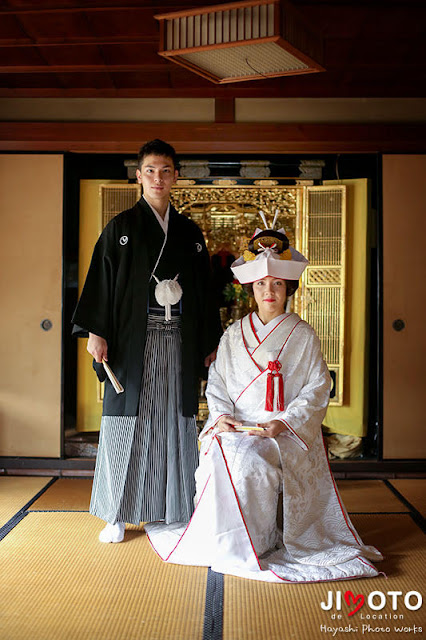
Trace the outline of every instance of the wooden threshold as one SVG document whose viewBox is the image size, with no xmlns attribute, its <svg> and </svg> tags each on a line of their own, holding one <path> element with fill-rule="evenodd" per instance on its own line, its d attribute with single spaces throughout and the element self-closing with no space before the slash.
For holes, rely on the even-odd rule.
<svg viewBox="0 0 426 640">
<path fill-rule="evenodd" d="M 95 458 L 65 458 L 61 459 L 51 458 L 20 458 L 0 457 L 0 475 L 36 475 L 67 476 L 71 475 L 89 477 L 94 474 Z M 384 461 L 372 460 L 341 460 L 329 462 L 335 478 L 379 478 L 426 477 L 424 460 L 388 460 Z"/>
</svg>

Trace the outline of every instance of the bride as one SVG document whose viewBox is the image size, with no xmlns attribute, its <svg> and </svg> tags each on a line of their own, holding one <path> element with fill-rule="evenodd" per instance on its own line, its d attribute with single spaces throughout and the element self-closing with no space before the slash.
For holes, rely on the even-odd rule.
<svg viewBox="0 0 426 640">
<path fill-rule="evenodd" d="M 206 393 L 210 415 L 201 434 L 200 462 L 196 474 L 196 509 L 190 522 L 171 525 L 152 523 L 145 527 L 152 546 L 165 561 L 181 564 L 211 566 L 214 571 L 259 580 L 274 582 L 296 582 L 321 581 L 375 576 L 379 573 L 371 561 L 383 559 L 375 547 L 364 545 L 347 514 L 330 470 L 321 430 L 330 395 L 330 376 L 322 355 L 319 340 L 313 329 L 296 314 L 285 312 L 287 300 L 298 287 L 298 281 L 308 261 L 290 245 L 283 230 L 257 229 L 246 251 L 232 266 L 235 277 L 242 283 L 249 286 L 257 304 L 257 310 L 230 326 L 221 339 L 216 360 L 210 367 Z M 282 502 L 283 521 L 277 525 L 278 500 Z"/>
</svg>

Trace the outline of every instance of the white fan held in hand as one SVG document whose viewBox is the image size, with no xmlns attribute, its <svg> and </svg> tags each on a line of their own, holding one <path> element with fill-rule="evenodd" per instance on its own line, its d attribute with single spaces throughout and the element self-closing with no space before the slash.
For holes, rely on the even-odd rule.
<svg viewBox="0 0 426 640">
<path fill-rule="evenodd" d="M 104 359 L 102 360 L 103 366 L 112 385 L 117 394 L 124 392 L 124 388 L 123 387 L 115 375 L 110 367 Z"/>
</svg>

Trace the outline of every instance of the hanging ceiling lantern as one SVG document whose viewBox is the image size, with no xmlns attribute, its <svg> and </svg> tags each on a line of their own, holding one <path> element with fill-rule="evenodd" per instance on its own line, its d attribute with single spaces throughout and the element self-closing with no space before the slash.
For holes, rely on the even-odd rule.
<svg viewBox="0 0 426 640">
<path fill-rule="evenodd" d="M 284 0 L 249 0 L 170 13 L 154 16 L 160 23 L 160 49 L 159 54 L 216 83 L 225 83 L 325 71 L 321 65 L 323 44 L 321 36 L 313 31 L 305 24 L 301 15 Z"/>
</svg>

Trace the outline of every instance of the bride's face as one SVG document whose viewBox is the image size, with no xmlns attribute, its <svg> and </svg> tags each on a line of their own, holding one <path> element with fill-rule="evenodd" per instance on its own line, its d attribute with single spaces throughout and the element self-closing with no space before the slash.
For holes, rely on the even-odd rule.
<svg viewBox="0 0 426 640">
<path fill-rule="evenodd" d="M 253 283 L 253 290 L 255 299 L 258 306 L 260 316 L 264 315 L 272 318 L 284 313 L 284 309 L 287 295 L 286 283 L 284 279 L 276 278 L 271 276 L 268 276 Z"/>
</svg>

